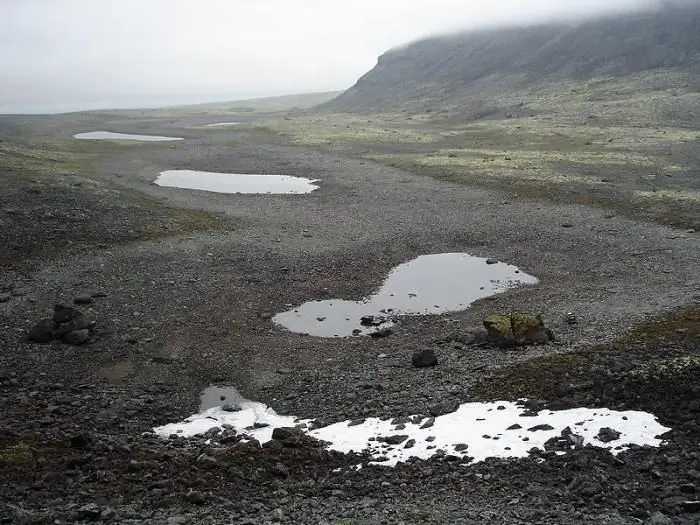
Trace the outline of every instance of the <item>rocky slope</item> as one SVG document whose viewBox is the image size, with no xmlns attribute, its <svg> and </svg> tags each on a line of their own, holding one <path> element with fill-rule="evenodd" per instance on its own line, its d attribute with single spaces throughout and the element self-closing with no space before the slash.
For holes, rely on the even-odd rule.
<svg viewBox="0 0 700 525">
<path fill-rule="evenodd" d="M 321 108 L 345 111 L 384 111 L 404 108 L 423 109 L 462 104 L 468 101 L 494 99 L 514 94 L 524 88 L 566 80 L 583 81 L 596 77 L 625 76 L 664 70 L 663 81 L 668 83 L 683 82 L 689 72 L 692 90 L 700 89 L 697 73 L 700 69 L 700 5 L 696 2 L 681 2 L 662 9 L 577 22 L 483 30 L 422 40 L 390 51 L 380 57 L 375 68 L 359 79 L 356 85 Z"/>
</svg>

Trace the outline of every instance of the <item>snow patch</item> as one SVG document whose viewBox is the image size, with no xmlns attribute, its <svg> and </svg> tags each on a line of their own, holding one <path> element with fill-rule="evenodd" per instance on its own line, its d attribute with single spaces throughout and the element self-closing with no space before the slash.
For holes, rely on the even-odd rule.
<svg viewBox="0 0 700 525">
<path fill-rule="evenodd" d="M 428 459 L 439 451 L 460 457 L 467 461 L 479 462 L 489 458 L 525 458 L 533 447 L 542 450 L 549 439 L 560 436 L 566 427 L 583 439 L 582 443 L 608 448 L 614 456 L 633 445 L 661 446 L 663 442 L 658 436 L 670 430 L 659 423 L 653 414 L 639 411 L 616 411 L 603 408 L 596 409 L 580 408 L 557 411 L 543 410 L 534 416 L 525 408 L 516 402 L 494 402 L 490 403 L 464 403 L 455 412 L 434 418 L 413 418 L 407 423 L 392 424 L 391 420 L 369 418 L 358 425 L 345 421 L 307 432 L 310 436 L 328 442 L 328 449 L 343 452 L 369 452 L 378 464 L 393 466 L 412 457 Z M 240 410 L 232 412 L 216 407 L 190 417 L 181 423 L 168 424 L 154 429 L 157 434 L 166 437 L 171 435 L 192 436 L 204 433 L 213 428 L 227 425 L 263 443 L 271 440 L 273 428 L 280 427 L 306 426 L 311 421 L 280 415 L 262 403 L 245 401 L 239 405 Z M 606 443 L 596 437 L 605 426 L 620 433 L 619 437 Z"/>
</svg>

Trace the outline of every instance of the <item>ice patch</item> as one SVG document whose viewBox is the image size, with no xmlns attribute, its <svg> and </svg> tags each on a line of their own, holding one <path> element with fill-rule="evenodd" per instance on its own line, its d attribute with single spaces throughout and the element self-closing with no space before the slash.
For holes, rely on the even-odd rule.
<svg viewBox="0 0 700 525">
<path fill-rule="evenodd" d="M 495 402 L 491 403 L 464 403 L 455 412 L 434 418 L 433 425 L 425 418 L 397 424 L 370 417 L 359 425 L 347 421 L 306 432 L 310 436 L 329 443 L 328 449 L 343 452 L 369 452 L 376 462 L 389 467 L 413 457 L 427 459 L 439 451 L 460 457 L 467 461 L 479 462 L 489 458 L 519 458 L 528 456 L 532 448 L 544 450 L 545 442 L 554 437 L 558 437 L 567 426 L 582 439 L 582 445 L 591 444 L 608 449 L 615 455 L 627 449 L 629 445 L 647 445 L 658 447 L 664 443 L 658 436 L 670 430 L 659 423 L 653 414 L 637 411 L 616 411 L 603 408 L 598 409 L 578 408 L 558 411 L 542 410 L 536 416 L 527 415 L 527 409 L 514 402 Z M 172 434 L 192 436 L 226 424 L 264 443 L 271 439 L 274 427 L 290 427 L 310 423 L 291 416 L 282 416 L 262 403 L 247 401 L 240 404 L 241 411 L 227 412 L 218 406 L 187 418 L 184 422 L 165 425 L 154 429 L 157 434 L 166 437 Z M 606 443 L 596 437 L 605 426 L 620 433 L 619 437 Z"/>
</svg>

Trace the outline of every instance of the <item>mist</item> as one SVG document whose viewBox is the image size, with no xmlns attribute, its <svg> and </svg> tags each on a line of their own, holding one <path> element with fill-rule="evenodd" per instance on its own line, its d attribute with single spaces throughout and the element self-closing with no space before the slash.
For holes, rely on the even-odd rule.
<svg viewBox="0 0 700 525">
<path fill-rule="evenodd" d="M 46 113 L 120 107 L 149 107 L 207 102 L 307 92 L 333 91 L 347 88 L 376 63 L 377 57 L 388 49 L 425 36 L 489 26 L 589 17 L 594 15 L 649 7 L 659 3 L 652 0 L 492 0 L 486 3 L 475 0 L 357 0 L 352 2 L 329 0 L 261 0 L 257 1 L 195 0 L 5 0 L 0 19 L 0 113 Z"/>
</svg>

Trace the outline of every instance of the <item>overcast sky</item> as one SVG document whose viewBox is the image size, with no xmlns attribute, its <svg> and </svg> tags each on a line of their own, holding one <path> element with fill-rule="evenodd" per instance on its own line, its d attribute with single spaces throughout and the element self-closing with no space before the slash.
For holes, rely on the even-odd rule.
<svg viewBox="0 0 700 525">
<path fill-rule="evenodd" d="M 127 107 L 190 103 L 347 88 L 374 65 L 378 56 L 388 49 L 429 34 L 503 23 L 520 23 L 561 16 L 578 16 L 648 4 L 655 0 L 0 0 L 0 112 L 62 111 L 103 107 Z"/>
</svg>

